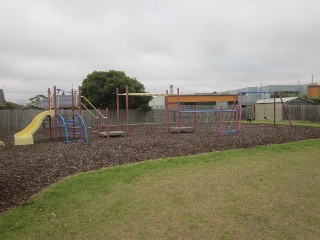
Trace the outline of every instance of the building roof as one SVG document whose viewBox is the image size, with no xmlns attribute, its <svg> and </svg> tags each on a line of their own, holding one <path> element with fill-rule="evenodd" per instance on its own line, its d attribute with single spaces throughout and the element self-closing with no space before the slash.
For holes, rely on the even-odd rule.
<svg viewBox="0 0 320 240">
<path fill-rule="evenodd" d="M 5 107 L 6 105 L 4 95 L 3 89 L 0 89 L 0 107 Z"/>
<path fill-rule="evenodd" d="M 236 89 L 224 92 L 225 93 L 229 93 L 248 92 L 258 92 L 255 94 L 259 94 L 259 92 L 275 92 L 273 91 L 279 92 L 283 92 L 287 91 L 291 92 L 298 92 L 303 95 L 306 94 L 307 94 L 307 85 L 305 84 L 301 85 L 297 84 L 299 85 L 270 85 L 259 87 L 249 87 L 238 89 Z"/>
<path fill-rule="evenodd" d="M 267 99 L 258 100 L 256 103 L 257 104 L 272 104 L 274 103 L 274 98 L 269 98 Z M 298 97 L 286 97 L 282 98 L 282 100 L 284 103 L 288 103 L 288 102 L 298 99 Z M 281 99 L 280 98 L 276 98 L 275 101 L 276 99 L 276 103 L 281 103 Z"/>
</svg>

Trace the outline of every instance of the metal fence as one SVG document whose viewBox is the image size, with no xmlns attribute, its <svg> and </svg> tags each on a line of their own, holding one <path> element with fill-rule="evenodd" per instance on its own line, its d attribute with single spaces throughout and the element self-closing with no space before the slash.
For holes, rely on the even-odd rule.
<svg viewBox="0 0 320 240">
<path fill-rule="evenodd" d="M 291 120 L 296 121 L 318 122 L 320 122 L 320 105 L 286 105 L 286 109 L 287 109 Z M 256 114 L 253 106 L 248 106 L 242 110 L 242 119 L 251 119 L 256 117 L 257 113 Z M 286 120 L 287 118 L 285 114 L 285 111 L 282 111 L 282 107 L 281 106 L 282 118 L 281 120 Z M 274 115 L 269 112 L 269 115 Z M 269 111 L 273 111 L 273 109 Z"/>
<path fill-rule="evenodd" d="M 19 131 L 25 128 L 41 110 L 0 110 L 0 131 Z M 166 123 L 167 113 L 165 109 L 155 109 L 151 111 L 146 111 L 134 109 L 129 110 L 129 120 L 131 124 L 152 123 Z M 320 105 L 302 105 L 300 106 L 287 106 L 287 109 L 292 120 L 303 121 L 320 122 Z M 212 121 L 219 121 L 217 118 L 217 113 L 204 112 L 196 114 L 197 121 L 203 122 Z M 87 126 L 98 126 L 98 119 L 94 118 L 87 109 L 82 111 L 82 116 Z M 247 107 L 242 110 L 242 119 L 250 119 L 254 118 L 254 107 Z M 110 110 L 109 119 L 110 125 L 116 125 L 116 110 Z M 170 113 L 170 122 L 177 122 L 178 118 L 178 112 L 174 111 Z M 125 114 L 125 110 L 120 110 L 120 114 L 121 124 L 125 124 L 126 119 Z M 191 120 L 193 117 L 192 113 L 184 113 L 183 117 L 185 121 Z M 66 117 L 71 116 L 71 110 L 61 110 L 60 114 Z M 225 119 L 228 118 L 228 114 L 225 114 Z M 103 125 L 105 124 L 104 120 L 101 120 Z M 202 109 L 208 109 L 207 107 Z M 285 119 L 284 115 L 283 119 Z"/>
<path fill-rule="evenodd" d="M 0 110 L 0 131 L 19 131 L 25 128 L 34 118 L 38 114 L 44 110 Z M 137 124 L 141 123 L 152 122 L 152 112 L 148 112 L 140 110 L 129 110 L 129 117 L 130 123 L 134 123 Z M 83 110 L 81 114 L 87 126 L 98 126 L 98 119 L 93 116 L 89 111 Z M 110 110 L 109 115 L 109 125 L 116 125 L 116 110 Z M 72 114 L 72 110 L 60 110 L 60 114 L 66 118 L 66 119 L 71 118 Z M 126 110 L 120 110 L 120 123 L 125 125 L 126 118 L 125 113 L 126 115 Z M 105 120 L 101 119 L 101 125 L 105 125 Z"/>
<path fill-rule="evenodd" d="M 302 105 L 292 106 L 288 105 L 290 106 L 286 106 L 287 109 L 290 117 L 292 120 L 301 121 L 316 122 L 320 122 L 320 105 Z M 285 120 L 285 115 L 284 118 Z"/>
</svg>

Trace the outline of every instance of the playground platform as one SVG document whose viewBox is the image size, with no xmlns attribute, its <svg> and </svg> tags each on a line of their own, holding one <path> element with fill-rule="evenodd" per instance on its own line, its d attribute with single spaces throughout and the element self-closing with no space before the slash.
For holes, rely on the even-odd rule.
<svg viewBox="0 0 320 240">
<path fill-rule="evenodd" d="M 192 127 L 180 127 L 180 130 L 179 127 L 170 127 L 169 130 L 169 132 L 174 133 L 180 133 L 178 132 L 183 133 L 190 133 L 194 131 L 194 128 Z"/>
<path fill-rule="evenodd" d="M 127 132 L 123 131 L 109 131 L 109 137 L 116 137 L 127 136 Z M 100 132 L 99 135 L 101 137 L 108 137 L 108 133 L 106 132 Z"/>
</svg>

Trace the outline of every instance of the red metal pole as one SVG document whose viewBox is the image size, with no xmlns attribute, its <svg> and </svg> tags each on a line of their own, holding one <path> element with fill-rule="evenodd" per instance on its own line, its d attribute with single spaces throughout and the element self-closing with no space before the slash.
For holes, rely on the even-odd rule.
<svg viewBox="0 0 320 240">
<path fill-rule="evenodd" d="M 292 123 L 290 117 L 286 108 L 283 101 L 281 95 L 280 97 L 280 93 L 279 92 L 280 101 L 281 99 L 282 106 L 284 110 L 288 121 L 289 121 L 290 125 L 292 125 Z"/>
<path fill-rule="evenodd" d="M 276 92 L 274 92 L 274 125 L 276 125 Z"/>
<path fill-rule="evenodd" d="M 181 117 L 180 114 L 180 101 L 179 88 L 177 88 L 177 98 L 178 104 L 177 102 L 178 107 L 177 105 L 178 109 L 177 107 L 178 113 L 178 130 L 180 134 L 181 123 L 180 120 Z"/>
<path fill-rule="evenodd" d="M 240 100 L 240 104 L 238 103 L 240 105 L 239 116 L 239 130 L 241 130 L 242 124 L 242 93 L 241 91 Z"/>
<path fill-rule="evenodd" d="M 72 97 L 71 95 L 72 105 L 72 120 L 74 121 L 75 117 L 74 118 L 75 113 L 74 102 L 74 93 L 73 89 L 71 89 L 71 93 Z M 76 123 L 73 123 L 73 130 L 72 128 L 73 135 L 75 132 L 75 128 L 74 130 L 75 124 Z"/>
<path fill-rule="evenodd" d="M 71 95 L 72 105 L 72 114 L 74 117 L 74 93 L 73 89 L 71 89 L 71 93 L 72 97 Z"/>
<path fill-rule="evenodd" d="M 100 129 L 101 131 L 101 117 L 99 113 L 100 113 L 100 109 L 98 107 L 98 113 L 99 111 L 98 116 L 98 136 L 100 136 L 100 131 L 101 133 Z"/>
<path fill-rule="evenodd" d="M 223 128 L 224 123 L 224 119 L 223 108 L 224 107 L 220 106 L 220 133 L 222 137 L 223 135 L 223 130 L 224 126 Z"/>
<path fill-rule="evenodd" d="M 239 119 L 239 104 L 236 108 L 236 129 L 239 130 L 240 130 Z"/>
<path fill-rule="evenodd" d="M 167 132 L 169 132 L 169 120 L 170 122 L 169 117 L 169 113 L 168 100 L 168 96 L 165 96 L 165 102 L 166 114 L 166 118 Z M 168 95 L 168 90 L 166 90 L 166 94 Z"/>
<path fill-rule="evenodd" d="M 126 86 L 126 127 L 127 137 L 129 134 L 129 97 L 128 93 L 129 89 L 128 91 L 128 86 Z"/>
<path fill-rule="evenodd" d="M 116 105 L 117 113 L 117 130 L 120 130 L 120 113 L 119 98 L 119 90 L 120 89 L 116 88 L 116 97 L 117 107 Z"/>
<path fill-rule="evenodd" d="M 51 92 L 49 87 L 48 90 L 48 111 L 52 110 L 49 108 L 51 108 L 50 103 L 51 105 L 50 101 L 50 98 Z M 51 132 L 52 129 L 51 128 L 51 115 L 49 118 L 49 139 L 53 138 L 52 137 Z"/>
<path fill-rule="evenodd" d="M 180 118 L 179 116 L 180 120 L 180 128 L 184 126 L 183 121 L 182 107 L 180 105 L 179 110 L 179 114 Z"/>
<path fill-rule="evenodd" d="M 227 123 L 225 127 L 227 129 L 229 125 L 231 117 L 233 114 L 233 113 L 234 112 L 230 111 L 228 118 Z M 237 94 L 234 100 L 234 102 L 231 109 L 232 110 L 234 110 L 236 106 L 236 102 L 239 101 L 238 96 Z"/>
<path fill-rule="evenodd" d="M 109 110 L 110 109 L 106 108 L 106 127 L 107 137 L 109 137 L 109 130 L 110 132 L 109 125 Z"/>
<path fill-rule="evenodd" d="M 81 104 L 82 106 L 81 102 L 82 104 L 81 99 L 81 89 L 79 85 L 78 90 L 78 101 L 79 107 L 78 105 L 79 109 L 79 113 L 81 116 L 82 111 L 81 113 L 82 108 Z"/>
<path fill-rule="evenodd" d="M 57 137 L 58 131 L 58 124 L 57 111 L 57 107 L 56 98 L 57 100 L 56 93 L 56 86 L 54 86 L 53 102 L 54 112 L 54 133 L 56 143 L 57 141 L 58 135 Z"/>
<path fill-rule="evenodd" d="M 195 129 L 196 115 L 196 112 L 193 112 L 192 115 L 192 128 L 194 132 Z M 193 109 L 194 110 L 196 110 L 194 106 Z"/>
</svg>

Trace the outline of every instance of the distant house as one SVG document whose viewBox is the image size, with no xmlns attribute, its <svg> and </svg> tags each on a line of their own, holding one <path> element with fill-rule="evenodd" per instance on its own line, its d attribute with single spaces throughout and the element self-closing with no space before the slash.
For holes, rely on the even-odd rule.
<svg viewBox="0 0 320 240">
<path fill-rule="evenodd" d="M 57 98 L 56 103 L 57 101 L 57 107 L 61 109 L 71 109 L 72 107 L 72 95 L 58 95 Z M 36 104 L 33 106 L 34 108 L 43 109 L 47 109 L 48 107 L 48 101 L 47 99 L 40 102 L 41 103 Z M 74 103 L 76 98 L 77 97 L 74 97 Z"/>
<path fill-rule="evenodd" d="M 6 102 L 5 101 L 3 89 L 0 89 L 0 110 L 5 108 L 6 106 Z"/>
<path fill-rule="evenodd" d="M 9 110 L 14 109 L 18 110 L 22 109 L 23 110 L 27 108 L 25 106 L 10 102 L 6 102 L 5 99 L 3 89 L 0 89 L 0 110 Z"/>
<path fill-rule="evenodd" d="M 258 100 L 255 104 L 255 119 L 258 120 L 263 120 L 267 119 L 272 120 L 274 119 L 274 98 L 267 98 L 269 99 Z M 304 99 L 297 97 L 286 97 L 282 98 L 282 100 L 285 105 L 285 106 L 296 105 L 313 105 L 312 101 Z M 276 121 L 282 121 L 284 112 L 283 111 L 283 106 L 280 98 L 276 98 L 275 100 L 276 114 Z"/>
</svg>

